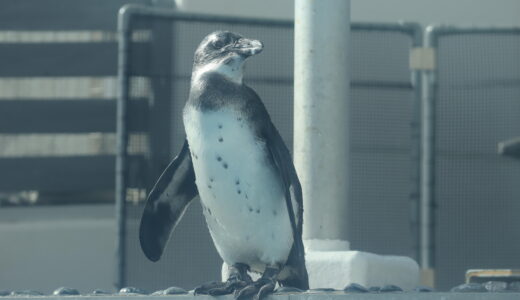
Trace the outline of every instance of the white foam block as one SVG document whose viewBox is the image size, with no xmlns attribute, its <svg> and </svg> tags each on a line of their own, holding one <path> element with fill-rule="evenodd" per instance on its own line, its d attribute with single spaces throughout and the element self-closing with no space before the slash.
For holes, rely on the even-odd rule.
<svg viewBox="0 0 520 300">
<path fill-rule="evenodd" d="M 305 241 L 306 249 L 306 264 L 309 276 L 309 280 L 310 288 L 325 288 L 344 289 L 348 284 L 355 283 L 360 284 L 366 287 L 390 285 L 395 285 L 400 287 L 405 290 L 410 290 L 419 285 L 419 266 L 414 260 L 408 257 L 400 256 L 393 256 L 377 255 L 372 253 L 357 251 L 348 251 L 348 242 L 344 241 L 325 241 L 313 240 L 311 241 Z M 227 265 L 224 264 L 222 270 L 222 277 L 225 281 L 228 276 Z M 255 274 L 251 274 L 254 280 L 259 277 Z"/>
<path fill-rule="evenodd" d="M 309 275 L 309 283 L 311 288 L 327 288 L 342 289 L 350 283 L 357 283 L 367 287 L 375 286 L 396 285 L 405 290 L 410 290 L 417 286 L 419 282 L 419 268 L 416 262 L 410 258 L 402 256 L 388 256 L 378 255 L 366 252 L 356 251 L 311 251 L 306 252 L 306 263 Z"/>
</svg>

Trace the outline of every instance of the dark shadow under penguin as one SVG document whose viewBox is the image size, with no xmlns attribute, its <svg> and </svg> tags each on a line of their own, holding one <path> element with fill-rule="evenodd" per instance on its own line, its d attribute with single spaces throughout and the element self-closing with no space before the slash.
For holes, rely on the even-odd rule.
<svg viewBox="0 0 520 300">
<path fill-rule="evenodd" d="M 308 277 L 305 265 L 302 237 L 302 219 L 303 213 L 301 187 L 289 152 L 280 135 L 274 126 L 259 96 L 249 87 L 242 82 L 244 61 L 263 50 L 262 42 L 245 38 L 238 34 L 225 31 L 217 31 L 204 38 L 195 53 L 189 99 L 184 108 L 183 118 L 187 139 L 180 153 L 170 164 L 161 176 L 148 197 L 140 227 L 140 243 L 145 254 L 151 261 L 157 261 L 161 255 L 172 231 L 192 199 L 199 195 L 209 230 L 217 250 L 230 269 L 227 281 L 204 284 L 196 289 L 195 293 L 217 295 L 235 293 L 235 297 L 240 299 L 252 296 L 258 299 L 273 291 L 277 282 L 284 286 L 292 286 L 304 290 L 308 289 Z M 253 283 L 247 271 L 262 273 L 260 279 Z"/>
</svg>

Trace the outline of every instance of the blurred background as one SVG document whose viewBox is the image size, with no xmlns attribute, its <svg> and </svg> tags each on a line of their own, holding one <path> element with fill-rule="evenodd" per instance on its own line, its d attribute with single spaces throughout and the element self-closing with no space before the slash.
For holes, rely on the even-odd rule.
<svg viewBox="0 0 520 300">
<path fill-rule="evenodd" d="M 181 146 L 184 134 L 180 113 L 188 94 L 193 52 L 200 40 L 211 31 L 227 28 L 264 41 L 266 51 L 248 63 L 245 80 L 260 94 L 288 146 L 292 148 L 293 44 L 294 1 L 163 0 L 0 0 L 0 290 L 34 289 L 47 293 L 60 286 L 72 286 L 85 293 L 97 288 L 110 291 L 122 286 L 137 286 L 151 291 L 173 285 L 189 288 L 220 277 L 221 261 L 212 244 L 198 202 L 190 206 L 160 262 L 149 263 L 140 250 L 136 233 L 146 193 Z M 433 179 L 427 184 L 432 200 L 428 208 L 433 217 L 430 258 L 436 289 L 445 290 L 464 281 L 465 270 L 473 268 L 520 268 L 520 160 L 497 154 L 497 143 L 520 136 L 520 2 L 513 0 L 490 1 L 352 0 L 351 145 L 352 150 L 351 211 L 345 213 L 349 217 L 351 249 L 383 254 L 402 255 L 421 260 L 419 216 L 421 193 L 421 173 L 427 167 Z M 166 10 L 176 9 L 181 15 L 160 18 L 138 14 L 129 22 L 126 85 L 118 81 L 117 11 L 128 2 Z M 116 220 L 115 197 L 117 140 L 129 139 L 125 150 L 124 213 Z M 432 104 L 432 162 L 421 165 L 421 113 L 428 98 Z M 116 103 L 118 89 L 127 92 L 126 135 L 116 132 Z M 431 59 L 417 59 L 413 53 L 431 53 Z M 451 25 L 427 31 L 428 24 Z M 277 19 L 272 22 L 255 22 L 251 18 Z M 200 19 L 199 14 L 219 16 Z M 427 46 L 434 51 L 416 52 Z M 125 249 L 117 251 L 118 239 Z"/>
</svg>

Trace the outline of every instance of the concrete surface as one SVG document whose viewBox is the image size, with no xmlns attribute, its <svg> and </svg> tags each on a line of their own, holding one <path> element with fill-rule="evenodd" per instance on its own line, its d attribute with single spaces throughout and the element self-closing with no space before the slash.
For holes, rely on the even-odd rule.
<svg viewBox="0 0 520 300">
<path fill-rule="evenodd" d="M 479 300 L 499 300 L 520 299 L 520 293 L 410 293 L 389 293 L 379 294 L 375 293 L 365 294 L 346 294 L 342 292 L 328 293 L 319 293 L 285 294 L 278 294 L 267 297 L 266 300 L 339 300 L 377 300 L 381 299 L 390 300 L 410 300 L 414 299 L 423 300 Z M 127 296 L 115 295 L 113 296 L 64 296 L 60 297 L 54 296 L 20 297 L 21 296 L 13 297 L 9 296 L 5 297 L 0 297 L 3 300 L 16 300 L 29 299 L 33 300 L 37 299 L 54 300 L 62 299 L 73 300 L 126 300 L 130 299 L 135 300 L 147 300 L 155 298 L 171 300 L 213 300 L 217 299 L 224 300 L 230 300 L 235 299 L 230 295 L 226 296 L 214 297 L 203 295 L 194 296 L 192 295 L 173 295 L 163 296 L 131 295 Z"/>
</svg>

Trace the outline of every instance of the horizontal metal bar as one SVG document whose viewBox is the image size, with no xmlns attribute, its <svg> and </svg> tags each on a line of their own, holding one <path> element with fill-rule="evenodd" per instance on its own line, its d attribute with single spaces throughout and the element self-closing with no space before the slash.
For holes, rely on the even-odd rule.
<svg viewBox="0 0 520 300">
<path fill-rule="evenodd" d="M 77 133 L 100 132 L 115 132 L 116 108 L 116 102 L 112 100 L 85 99 L 83 100 L 6 100 L 0 101 L 0 133 L 18 134 L 29 133 Z M 130 100 L 129 109 L 129 113 L 132 120 L 130 127 L 130 131 L 147 131 L 147 115 L 148 105 L 146 99 Z"/>
<path fill-rule="evenodd" d="M 163 18 L 175 20 L 198 22 L 219 22 L 231 24 L 237 24 L 258 25 L 265 26 L 288 27 L 292 27 L 294 22 L 286 20 L 255 18 L 234 17 L 210 15 L 198 14 L 183 13 L 173 10 L 169 10 L 162 8 L 151 7 L 133 4 L 129 4 L 124 6 L 119 10 L 119 14 L 123 16 L 123 18 L 142 17 L 148 17 Z"/>
<path fill-rule="evenodd" d="M 454 35 L 461 34 L 487 34 L 500 35 L 498 34 L 507 35 L 516 35 L 520 34 L 520 27 L 460 27 L 441 25 L 431 25 L 425 28 L 425 35 L 428 46 L 436 47 L 440 36 Z"/>
<path fill-rule="evenodd" d="M 187 13 L 183 13 L 176 11 L 144 6 L 133 4 L 128 4 L 121 8 L 120 14 L 145 17 L 153 17 L 164 18 L 179 21 L 214 23 L 218 22 L 230 24 L 249 25 L 284 27 L 292 28 L 294 25 L 294 20 L 286 20 L 263 18 L 250 18 L 231 16 L 222 16 L 198 14 Z M 360 22 L 356 23 L 351 24 L 352 30 L 396 31 L 410 34 L 414 34 L 421 31 L 421 27 L 418 23 L 410 22 L 386 23 L 376 23 L 378 24 Z"/>
<path fill-rule="evenodd" d="M 414 87 L 412 83 L 403 81 L 401 82 L 392 81 L 376 80 L 351 80 L 351 87 L 356 88 L 373 88 L 396 89 L 413 89 Z M 293 85 L 293 79 L 289 77 L 251 77 L 245 76 L 244 81 L 249 84 L 251 83 L 286 85 Z M 162 77 L 171 78 L 175 80 L 184 80 L 188 81 L 191 79 L 191 75 L 170 75 Z M 161 77 L 161 76 L 153 76 L 156 78 Z"/>
<path fill-rule="evenodd" d="M 442 86 L 442 90 L 472 89 L 476 90 L 491 89 L 495 88 L 497 89 L 512 88 L 516 88 L 520 87 L 520 80 L 515 78 L 505 79 L 500 79 L 495 77 L 491 79 L 484 79 L 466 80 L 466 82 L 458 82 L 454 80 L 443 79 Z"/>
</svg>

